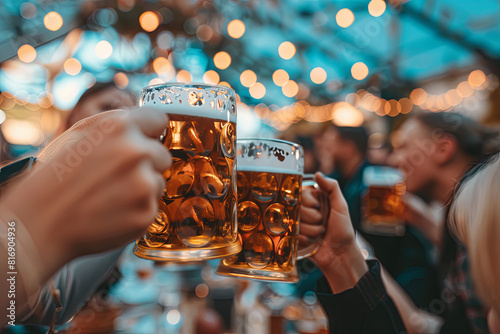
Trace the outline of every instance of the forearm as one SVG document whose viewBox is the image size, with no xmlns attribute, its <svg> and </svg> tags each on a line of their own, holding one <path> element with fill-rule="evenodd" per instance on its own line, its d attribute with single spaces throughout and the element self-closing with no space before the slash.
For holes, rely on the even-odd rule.
<svg viewBox="0 0 500 334">
<path fill-rule="evenodd" d="M 324 275 L 328 282 L 333 293 L 338 293 L 354 287 L 364 274 L 368 271 L 368 267 L 360 250 L 356 244 L 353 243 L 346 246 L 346 249 L 342 253 L 332 257 L 331 261 L 326 265 L 321 268 Z"/>
<path fill-rule="evenodd" d="M 417 308 L 409 297 L 405 292 L 386 270 L 382 268 L 382 278 L 387 292 L 395 304 L 409 334 L 430 334 L 439 333 L 441 327 L 443 323 L 443 319 Z"/>
</svg>

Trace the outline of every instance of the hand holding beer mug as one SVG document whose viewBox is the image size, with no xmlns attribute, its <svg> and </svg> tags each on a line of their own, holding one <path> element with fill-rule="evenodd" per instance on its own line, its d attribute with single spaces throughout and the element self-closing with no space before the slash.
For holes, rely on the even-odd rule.
<svg viewBox="0 0 500 334">
<path fill-rule="evenodd" d="M 405 230 L 403 217 L 405 205 L 402 197 L 405 193 L 406 189 L 403 177 L 397 169 L 379 166 L 371 166 L 366 168 L 363 175 L 364 183 L 368 188 L 364 197 L 364 216 L 361 227 L 366 232 L 374 234 L 404 236 Z"/>
<path fill-rule="evenodd" d="M 238 174 L 237 172 L 238 202 L 237 212 L 239 236 L 244 249 L 238 254 L 221 260 L 217 270 L 217 274 L 257 279 L 290 282 L 298 282 L 298 274 L 296 266 L 296 259 L 314 254 L 319 245 L 311 244 L 306 248 L 298 250 L 299 214 L 303 181 L 303 168 L 304 164 L 302 147 L 293 143 L 279 140 L 267 139 L 237 139 Z"/>
<path fill-rule="evenodd" d="M 236 166 L 235 162 L 236 144 L 236 104 L 234 91 L 228 87 L 197 84 L 163 84 L 146 87 L 141 91 L 140 106 L 149 106 L 169 115 L 170 122 L 160 139 L 173 156 L 172 166 L 164 172 L 165 186 L 163 195 L 159 200 L 158 216 L 142 237 L 138 239 L 133 254 L 146 259 L 161 261 L 169 260 L 180 261 L 204 260 L 225 257 L 238 253 L 242 247 L 237 237 L 236 208 Z"/>
</svg>

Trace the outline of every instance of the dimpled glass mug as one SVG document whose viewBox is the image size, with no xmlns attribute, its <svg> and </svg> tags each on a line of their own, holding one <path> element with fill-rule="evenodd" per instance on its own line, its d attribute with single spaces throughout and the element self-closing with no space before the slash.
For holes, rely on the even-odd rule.
<svg viewBox="0 0 500 334">
<path fill-rule="evenodd" d="M 299 248 L 299 216 L 302 186 L 310 186 L 312 181 L 304 181 L 303 169 L 304 167 L 303 150 L 300 145 L 282 140 L 250 138 L 237 140 L 237 153 L 238 169 L 237 177 L 238 199 L 237 213 L 239 237 L 244 248 L 239 254 L 221 260 L 216 274 L 263 280 L 287 282 L 293 283 L 299 280 L 296 264 L 296 260 L 304 258 L 315 253 L 320 245 L 318 239 L 303 247 Z M 320 200 L 323 210 L 327 202 L 324 198 Z M 329 213 L 323 211 L 325 217 Z"/>
<path fill-rule="evenodd" d="M 237 236 L 236 205 L 236 104 L 235 93 L 232 89 L 222 86 L 195 84 L 161 84 L 143 88 L 140 99 L 140 105 L 155 108 L 169 115 L 170 122 L 160 139 L 173 155 L 173 165 L 164 172 L 165 184 L 163 196 L 159 200 L 159 208 L 157 216 L 143 236 L 138 239 L 134 248 L 134 254 L 142 258 L 159 261 L 197 261 L 224 257 L 236 254 L 242 249 Z"/>
</svg>

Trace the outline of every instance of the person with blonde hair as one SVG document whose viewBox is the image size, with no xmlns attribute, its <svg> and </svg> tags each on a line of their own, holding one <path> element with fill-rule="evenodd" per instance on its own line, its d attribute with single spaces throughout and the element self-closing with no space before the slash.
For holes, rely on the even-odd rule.
<svg viewBox="0 0 500 334">
<path fill-rule="evenodd" d="M 466 246 L 469 254 L 472 276 L 475 285 L 475 289 L 481 299 L 490 309 L 488 316 L 488 325 L 491 333 L 500 333 L 500 289 L 499 285 L 500 279 L 500 206 L 496 204 L 496 193 L 500 188 L 500 154 L 495 154 L 479 164 L 465 176 L 460 186 L 457 190 L 450 211 L 450 227 Z"/>
</svg>

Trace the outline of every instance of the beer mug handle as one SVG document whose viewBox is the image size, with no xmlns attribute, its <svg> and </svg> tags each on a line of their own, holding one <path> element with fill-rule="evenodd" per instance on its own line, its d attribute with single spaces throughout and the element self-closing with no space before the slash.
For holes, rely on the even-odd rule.
<svg viewBox="0 0 500 334">
<path fill-rule="evenodd" d="M 323 236 L 311 241 L 311 244 L 297 250 L 297 260 L 301 260 L 311 256 L 315 254 L 323 241 Z M 328 195 L 322 191 L 318 192 L 319 196 L 320 207 L 320 211 L 323 218 L 321 223 L 326 229 L 328 221 L 330 209 L 330 205 Z M 303 179 L 302 188 L 307 187 L 313 187 L 317 189 L 319 188 L 317 184 L 314 180 L 314 174 L 306 174 Z M 299 230 L 300 228 L 300 221 L 299 223 Z"/>
</svg>

